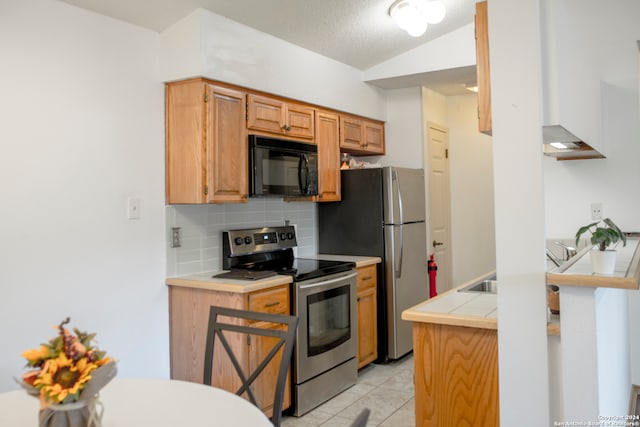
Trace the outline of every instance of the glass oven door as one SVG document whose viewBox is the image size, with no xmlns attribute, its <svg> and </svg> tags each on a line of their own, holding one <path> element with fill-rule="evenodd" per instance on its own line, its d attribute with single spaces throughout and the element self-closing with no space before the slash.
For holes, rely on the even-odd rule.
<svg viewBox="0 0 640 427">
<path fill-rule="evenodd" d="M 356 274 L 353 270 L 295 284 L 295 304 L 296 314 L 299 318 L 295 353 L 296 383 L 299 384 L 340 364 L 356 356 L 357 348 Z"/>
</svg>

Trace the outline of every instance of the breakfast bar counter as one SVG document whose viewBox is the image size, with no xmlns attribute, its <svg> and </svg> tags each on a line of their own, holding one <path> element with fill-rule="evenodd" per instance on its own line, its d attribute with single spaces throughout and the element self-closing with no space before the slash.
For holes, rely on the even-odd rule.
<svg viewBox="0 0 640 427">
<path fill-rule="evenodd" d="M 478 283 L 495 276 L 495 270 L 484 275 L 471 280 L 442 294 L 409 308 L 402 313 L 402 319 L 415 322 L 462 326 L 489 329 L 497 329 L 497 295 L 489 293 L 467 292 L 460 292 L 460 290 L 474 283 Z"/>
<path fill-rule="evenodd" d="M 615 249 L 617 253 L 615 269 L 613 275 L 600 275 L 592 272 L 589 254 L 593 246 L 581 250 L 575 257 L 546 274 L 547 285 L 558 285 L 625 289 L 636 290 L 640 289 L 640 240 L 635 238 L 628 238 L 626 246 L 618 245 Z"/>
<path fill-rule="evenodd" d="M 402 319 L 413 321 L 414 372 L 416 425 L 424 426 L 453 425 L 471 425 L 487 427 L 497 427 L 499 423 L 497 310 L 497 297 L 496 293 L 468 291 L 464 289 L 496 276 L 495 271 L 468 282 L 402 312 Z"/>
</svg>

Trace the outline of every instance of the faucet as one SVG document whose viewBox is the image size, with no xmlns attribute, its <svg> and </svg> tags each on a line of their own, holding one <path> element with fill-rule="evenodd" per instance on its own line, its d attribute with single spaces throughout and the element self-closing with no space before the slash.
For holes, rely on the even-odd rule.
<svg viewBox="0 0 640 427">
<path fill-rule="evenodd" d="M 557 241 L 553 244 L 563 247 L 565 250 L 565 260 L 568 260 L 577 254 L 577 252 L 576 248 L 567 245 L 561 242 Z"/>
<path fill-rule="evenodd" d="M 556 267 L 559 267 L 561 263 L 561 260 L 554 255 L 547 247 L 546 249 L 546 255 L 549 260 L 551 260 Z"/>
</svg>

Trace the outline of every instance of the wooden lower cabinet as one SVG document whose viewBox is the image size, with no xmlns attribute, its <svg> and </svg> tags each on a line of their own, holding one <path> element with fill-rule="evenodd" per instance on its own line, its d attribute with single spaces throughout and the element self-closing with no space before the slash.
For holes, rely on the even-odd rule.
<svg viewBox="0 0 640 427">
<path fill-rule="evenodd" d="M 357 269 L 358 274 L 357 279 L 357 296 L 358 340 L 358 369 L 374 361 L 377 357 L 377 297 L 377 278 L 376 274 L 377 268 L 375 264 L 374 265 L 364 266 Z"/>
<path fill-rule="evenodd" d="M 242 294 L 175 286 L 171 286 L 169 293 L 171 378 L 199 383 L 203 383 L 204 357 L 209 310 L 210 305 L 217 305 L 232 308 L 281 314 L 288 314 L 290 309 L 289 298 L 289 285 L 281 285 L 276 287 L 247 294 Z M 236 334 L 226 335 L 245 372 L 249 372 L 256 367 L 273 346 L 274 337 L 252 337 L 248 339 L 246 335 Z M 213 385 L 234 393 L 242 384 L 221 345 L 216 342 L 212 380 Z M 265 369 L 254 385 L 253 389 L 261 408 L 269 418 L 272 414 L 272 406 L 280 358 L 276 357 Z M 282 409 L 290 407 L 290 393 L 287 385 Z M 280 325 L 256 323 L 262 327 L 284 327 Z M 286 381 L 290 383 L 290 374 Z"/>
<path fill-rule="evenodd" d="M 499 426 L 498 359 L 497 330 L 447 325 L 413 322 L 415 399 L 416 405 L 416 425 L 422 427 L 489 427 Z"/>
</svg>

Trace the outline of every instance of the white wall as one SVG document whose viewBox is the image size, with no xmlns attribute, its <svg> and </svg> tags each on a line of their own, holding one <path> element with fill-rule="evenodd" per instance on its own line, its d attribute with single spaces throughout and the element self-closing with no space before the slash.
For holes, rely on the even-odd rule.
<svg viewBox="0 0 640 427">
<path fill-rule="evenodd" d="M 475 25 L 471 23 L 411 50 L 365 70 L 364 81 L 372 81 L 433 71 L 445 70 L 472 65 L 476 64 L 475 37 Z"/>
<path fill-rule="evenodd" d="M 640 231 L 640 198 L 635 196 L 640 177 L 637 161 L 640 157 L 640 118 L 638 80 L 639 62 L 637 41 L 640 37 L 640 27 L 636 24 L 640 13 L 640 3 L 632 0 L 616 1 L 616 7 L 602 8 L 600 1 L 564 1 L 564 7 L 578 10 L 584 30 L 579 33 L 589 47 L 590 61 L 597 69 L 599 78 L 604 82 L 602 97 L 602 143 L 606 148 L 606 159 L 565 162 L 558 162 L 546 157 L 544 161 L 544 178 L 546 231 L 548 237 L 573 236 L 579 227 L 590 222 L 590 203 L 597 202 L 603 203 L 603 217 L 611 217 L 624 231 Z M 640 385 L 640 291 L 628 292 L 632 382 Z"/>
<path fill-rule="evenodd" d="M 452 257 L 453 272 L 451 285 L 456 286 L 494 270 L 496 265 L 495 256 L 495 247 L 493 157 L 492 138 L 479 132 L 477 118 L 477 94 L 450 96 L 446 98 L 450 148 L 449 153 L 450 162 Z"/>
<path fill-rule="evenodd" d="M 97 332 L 100 346 L 119 360 L 119 375 L 126 377 L 169 377 L 167 289 L 164 285 L 165 270 L 163 188 L 163 87 L 158 78 L 159 35 L 60 2 L 45 0 L 0 1 L 0 94 L 0 148 L 0 193 L 3 199 L 1 230 L 4 242 L 0 251 L 0 281 L 3 291 L 0 300 L 0 343 L 0 392 L 17 388 L 11 378 L 22 374 L 25 362 L 20 353 L 56 335 L 52 327 L 69 315 L 77 328 Z M 126 220 L 126 199 L 133 194 L 141 199 L 141 220 Z"/>
<path fill-rule="evenodd" d="M 362 82 L 362 71 L 335 61 L 202 9 L 198 9 L 162 33 L 163 56 L 161 61 L 166 65 L 162 77 L 165 82 L 197 75 L 238 85 L 381 120 L 385 119 L 385 102 L 383 90 Z M 199 51 L 191 48 L 191 43 L 196 39 L 199 34 Z"/>
<path fill-rule="evenodd" d="M 386 151 L 384 156 L 367 156 L 357 159 L 380 165 L 413 168 L 422 168 L 423 144 L 423 135 L 421 111 L 421 90 L 418 86 L 401 89 L 389 90 L 385 91 L 386 99 L 386 113 L 387 121 L 385 125 L 385 141 Z"/>
</svg>

